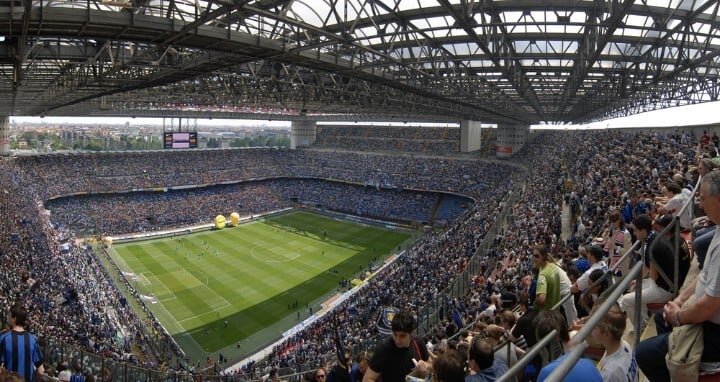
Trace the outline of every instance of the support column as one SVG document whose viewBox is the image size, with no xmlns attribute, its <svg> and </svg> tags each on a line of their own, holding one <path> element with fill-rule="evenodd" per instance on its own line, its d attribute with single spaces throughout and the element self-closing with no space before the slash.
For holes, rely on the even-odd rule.
<svg viewBox="0 0 720 382">
<path fill-rule="evenodd" d="M 520 151 L 525 144 L 529 135 L 530 126 L 521 124 L 498 124 L 497 129 L 497 137 L 496 158 L 509 158 Z"/>
<path fill-rule="evenodd" d="M 480 121 L 466 120 L 462 120 L 460 126 L 461 131 L 460 146 L 460 152 L 470 152 L 480 150 L 482 146 L 482 138 L 481 123 Z"/>
<path fill-rule="evenodd" d="M 316 140 L 317 128 L 317 120 L 303 119 L 305 120 L 293 120 L 291 123 L 291 149 L 295 149 L 299 147 L 307 147 L 313 144 Z"/>
<path fill-rule="evenodd" d="M 10 147 L 9 143 L 10 131 L 9 116 L 0 116 L 0 156 L 10 156 Z"/>
</svg>

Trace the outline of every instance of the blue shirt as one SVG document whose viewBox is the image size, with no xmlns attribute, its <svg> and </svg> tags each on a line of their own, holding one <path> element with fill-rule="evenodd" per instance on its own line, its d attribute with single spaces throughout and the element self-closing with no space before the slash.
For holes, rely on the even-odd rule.
<svg viewBox="0 0 720 382">
<path fill-rule="evenodd" d="M 492 366 L 486 369 L 480 371 L 475 374 L 469 375 L 465 378 L 465 382 L 493 382 L 508 371 L 508 367 L 503 360 L 495 357 Z"/>
<path fill-rule="evenodd" d="M 563 380 L 565 382 L 603 382 L 601 375 L 595 365 L 588 359 L 580 358 Z M 543 382 L 567 356 L 570 352 L 566 352 L 565 354 L 551 362 L 541 369 L 537 382 Z"/>
<path fill-rule="evenodd" d="M 41 366 L 43 358 L 42 351 L 34 336 L 25 331 L 19 332 L 14 330 L 10 330 L 0 336 L 0 362 L 9 370 L 22 375 L 26 382 L 32 382 L 34 376 L 35 368 Z"/>
</svg>

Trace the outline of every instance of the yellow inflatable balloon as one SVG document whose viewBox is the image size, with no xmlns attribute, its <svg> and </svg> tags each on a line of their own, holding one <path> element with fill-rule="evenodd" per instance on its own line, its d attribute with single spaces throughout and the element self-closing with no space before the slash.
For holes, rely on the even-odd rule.
<svg viewBox="0 0 720 382">
<path fill-rule="evenodd" d="M 217 229 L 221 229 L 225 228 L 226 224 L 226 218 L 222 215 L 217 215 L 214 220 L 215 228 Z"/>
<path fill-rule="evenodd" d="M 236 212 L 234 212 L 230 214 L 230 221 L 232 224 L 232 226 L 237 226 L 240 218 L 239 214 Z"/>
</svg>

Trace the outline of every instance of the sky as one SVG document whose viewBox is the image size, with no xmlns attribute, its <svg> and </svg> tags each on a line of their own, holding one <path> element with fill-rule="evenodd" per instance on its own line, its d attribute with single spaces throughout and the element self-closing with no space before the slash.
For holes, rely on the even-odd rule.
<svg viewBox="0 0 720 382">
<path fill-rule="evenodd" d="M 530 128 L 537 129 L 593 129 L 631 127 L 660 127 L 694 125 L 700 125 L 714 123 L 720 123 L 720 101 L 701 104 L 669 108 L 595 123 L 587 125 L 534 125 Z M 15 122 L 42 123 L 66 123 L 73 122 L 83 124 L 124 124 L 128 122 L 133 125 L 163 124 L 163 118 L 81 117 L 10 117 L 11 123 Z M 286 121 L 222 119 L 209 119 L 197 118 L 198 129 L 204 126 L 227 126 L 240 125 L 244 126 L 289 127 L 291 122 Z M 165 123 L 169 126 L 171 122 L 168 117 Z M 435 123 L 427 126 L 435 126 L 439 124 Z M 177 126 L 177 118 L 173 123 Z"/>
</svg>

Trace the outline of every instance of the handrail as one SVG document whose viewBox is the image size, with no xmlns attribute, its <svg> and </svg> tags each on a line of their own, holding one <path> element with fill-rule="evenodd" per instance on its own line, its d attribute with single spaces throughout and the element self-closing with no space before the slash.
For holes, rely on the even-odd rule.
<svg viewBox="0 0 720 382">
<path fill-rule="evenodd" d="M 553 329 L 548 335 L 544 337 L 528 350 L 522 358 L 512 367 L 496 380 L 498 382 L 507 382 L 520 372 L 524 370 L 525 366 L 531 362 L 540 352 L 547 345 L 554 339 L 557 334 L 557 330 Z"/>
<path fill-rule="evenodd" d="M 640 243 L 640 241 L 636 241 L 626 252 L 620 259 L 613 267 L 609 267 L 605 272 L 602 278 L 600 278 L 588 286 L 588 287 L 579 293 L 586 294 L 590 290 L 601 283 L 603 279 L 615 269 L 628 256 L 637 249 L 637 247 Z M 553 310 L 557 309 L 560 307 L 571 297 L 575 294 L 571 293 L 564 297 L 555 305 L 550 309 Z"/>
<path fill-rule="evenodd" d="M 675 294 L 679 293 L 680 286 L 679 283 L 679 269 L 680 233 L 680 229 L 679 218 L 691 204 L 694 204 L 694 198 L 700 187 L 703 177 L 700 176 L 690 196 L 677 215 L 675 215 L 671 223 L 657 235 L 662 236 L 668 233 L 672 229 L 676 230 L 674 231 L 673 249 L 676 256 L 674 256 L 674 274 L 673 281 L 661 268 L 657 267 L 658 274 L 666 282 L 671 285 L 672 292 Z M 649 258 L 653 263 L 657 263 L 653 254 L 653 250 L 657 244 L 657 240 L 653 240 L 648 249 Z"/>
<path fill-rule="evenodd" d="M 457 337 L 464 331 L 468 330 L 474 326 L 477 322 L 479 320 L 475 320 L 468 324 L 464 327 L 459 329 L 456 333 L 451 336 L 447 338 L 447 340 L 451 340 Z"/>
<path fill-rule="evenodd" d="M 613 289 L 607 298 L 585 324 L 576 334 L 570 342 L 577 344 L 575 349 L 562 361 L 548 377 L 545 381 L 552 382 L 560 382 L 566 376 L 581 357 L 587 345 L 586 339 L 590 334 L 594 327 L 598 325 L 605 315 L 617 301 L 633 280 L 641 271 L 643 264 L 639 262 L 635 264 L 632 268 Z"/>
</svg>

